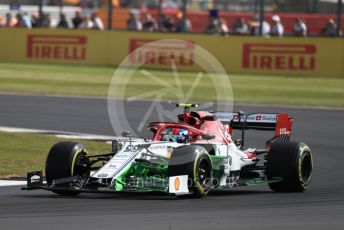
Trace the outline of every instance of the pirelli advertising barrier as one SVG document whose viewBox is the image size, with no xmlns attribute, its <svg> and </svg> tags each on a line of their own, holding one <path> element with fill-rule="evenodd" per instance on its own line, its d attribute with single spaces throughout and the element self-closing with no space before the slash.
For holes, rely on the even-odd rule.
<svg viewBox="0 0 344 230">
<path fill-rule="evenodd" d="M 119 65 L 125 57 L 137 48 L 155 40 L 164 39 L 178 39 L 183 41 L 175 41 L 158 47 L 148 46 L 140 50 L 140 58 L 132 57 L 133 64 L 143 64 L 147 67 L 163 69 L 170 68 L 170 64 L 166 58 L 159 58 L 161 52 L 168 53 L 172 56 L 177 56 L 176 63 L 179 70 L 198 70 L 195 52 L 197 45 L 202 47 L 215 56 L 228 73 L 293 75 L 298 76 L 302 75 L 326 77 L 344 77 L 344 39 L 330 38 L 262 38 L 233 36 L 225 37 L 206 35 L 191 35 L 129 32 L 109 32 L 74 30 L 52 30 L 39 29 L 35 30 L 17 29 L 0 29 L 0 62 L 29 62 L 52 63 L 71 63 L 105 65 Z"/>
</svg>

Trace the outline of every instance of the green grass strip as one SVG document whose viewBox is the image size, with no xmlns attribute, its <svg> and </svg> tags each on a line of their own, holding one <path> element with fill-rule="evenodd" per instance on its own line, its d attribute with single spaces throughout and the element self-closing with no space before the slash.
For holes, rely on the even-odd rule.
<svg viewBox="0 0 344 230">
<path fill-rule="evenodd" d="M 23 93 L 30 93 L 46 95 L 65 95 L 88 96 L 97 96 L 106 97 L 111 79 L 116 69 L 113 67 L 102 67 L 74 65 L 18 64 L 0 63 L 0 92 Z M 289 105 L 302 106 L 331 107 L 344 108 L 344 79 L 322 77 L 324 78 L 275 76 L 244 75 L 230 74 L 230 79 L 233 91 L 235 103 Z M 131 97 L 161 89 L 161 85 L 154 81 L 149 79 L 140 71 L 136 71 L 126 86 L 121 82 L 115 83 L 122 87 L 126 87 L 124 97 Z M 201 81 L 199 82 L 190 102 L 199 100 L 203 101 L 218 100 L 216 91 L 220 89 L 231 90 L 220 84 L 213 83 L 212 78 L 217 77 L 205 74 Z M 178 74 L 181 80 L 183 91 L 185 95 L 192 87 L 195 82 L 196 73 L 188 72 L 183 72 Z M 176 84 L 172 72 L 159 70 L 148 70 L 153 74 L 163 81 L 173 86 Z M 162 99 L 178 100 L 174 92 L 166 92 Z M 151 95 L 145 99 L 154 99 L 155 96 Z M 122 97 L 124 95 L 119 94 L 114 96 Z"/>
<path fill-rule="evenodd" d="M 56 137 L 52 135 L 48 135 L 25 133 L 14 133 L 0 132 L 0 141 L 1 145 L 0 152 L 0 178 L 14 177 L 19 176 L 26 176 L 27 171 L 44 170 L 46 157 L 52 145 L 61 141 L 66 141 L 66 139 Z M 111 151 L 111 145 L 97 141 L 75 140 L 67 140 L 69 141 L 78 142 L 86 146 L 87 149 L 90 154 L 99 153 L 105 153 Z"/>
</svg>

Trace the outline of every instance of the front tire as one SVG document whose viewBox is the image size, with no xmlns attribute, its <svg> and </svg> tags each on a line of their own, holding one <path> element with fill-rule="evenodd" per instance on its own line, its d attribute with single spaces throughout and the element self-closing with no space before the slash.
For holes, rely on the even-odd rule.
<svg viewBox="0 0 344 230">
<path fill-rule="evenodd" d="M 273 180 L 273 178 L 283 177 L 281 182 L 277 182 L 269 183 L 269 187 L 276 192 L 302 192 L 308 189 L 310 184 L 312 175 L 313 167 L 313 160 L 312 155 L 310 149 L 306 144 L 298 142 L 287 142 L 283 143 L 277 143 L 273 144 L 269 151 L 267 158 L 267 167 L 266 171 L 268 180 Z"/>
<path fill-rule="evenodd" d="M 212 165 L 211 160 L 207 151 L 203 147 L 195 145 L 187 145 L 175 149 L 173 152 L 169 161 L 168 172 L 168 176 L 170 177 L 174 176 L 187 175 L 189 179 L 188 184 L 188 188 L 191 194 L 187 195 L 178 195 L 176 196 L 181 197 L 200 198 L 208 194 L 211 187 L 212 175 Z"/>
<path fill-rule="evenodd" d="M 53 145 L 49 152 L 47 157 L 45 169 L 46 173 L 46 180 L 49 186 L 52 185 L 54 180 L 78 175 L 83 176 L 90 172 L 88 166 L 82 166 L 78 165 L 79 160 L 86 156 L 87 152 L 86 147 L 78 143 L 72 142 L 60 142 L 54 145 Z M 76 195 L 81 192 L 76 191 L 72 191 L 63 190 L 59 191 L 53 191 L 56 193 L 62 195 Z"/>
</svg>

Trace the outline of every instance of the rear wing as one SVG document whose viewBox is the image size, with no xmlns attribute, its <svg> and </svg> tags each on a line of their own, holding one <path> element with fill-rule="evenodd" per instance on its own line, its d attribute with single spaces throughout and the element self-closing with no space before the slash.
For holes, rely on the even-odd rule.
<svg viewBox="0 0 344 230">
<path fill-rule="evenodd" d="M 262 130 L 266 130 L 275 131 L 275 136 L 286 135 L 290 135 L 292 127 L 292 123 L 293 119 L 288 114 L 284 113 L 276 114 L 278 113 L 256 113 L 244 115 L 239 115 L 239 112 L 215 112 L 213 113 L 223 124 L 228 125 L 232 129 L 248 130 L 249 129 Z"/>
</svg>

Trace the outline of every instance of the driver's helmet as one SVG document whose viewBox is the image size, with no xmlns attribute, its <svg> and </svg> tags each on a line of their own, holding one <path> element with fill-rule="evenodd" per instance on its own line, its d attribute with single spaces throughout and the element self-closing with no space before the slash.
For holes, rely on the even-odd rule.
<svg viewBox="0 0 344 230">
<path fill-rule="evenodd" d="M 178 133 L 178 135 L 176 141 L 179 143 L 183 143 L 187 140 L 189 136 L 188 135 L 188 131 L 185 129 L 180 129 Z"/>
</svg>

